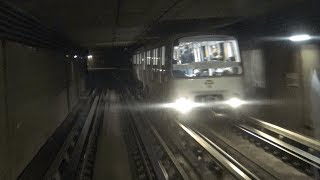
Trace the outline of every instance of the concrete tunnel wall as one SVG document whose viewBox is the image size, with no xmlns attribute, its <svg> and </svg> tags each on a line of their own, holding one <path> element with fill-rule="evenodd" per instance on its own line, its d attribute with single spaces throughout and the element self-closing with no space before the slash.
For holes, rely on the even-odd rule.
<svg viewBox="0 0 320 180">
<path fill-rule="evenodd" d="M 0 141 L 0 179 L 15 179 L 23 170 L 36 154 L 42 146 L 66 117 L 79 98 L 79 93 L 83 87 L 79 67 L 76 63 L 67 62 L 63 54 L 52 50 L 40 48 L 36 48 L 13 42 L 6 41 L 1 49 L 0 54 L 1 65 L 0 76 L 1 81 L 0 86 Z M 3 64 L 6 63 L 6 68 Z"/>
<path fill-rule="evenodd" d="M 259 43 L 247 42 L 240 45 L 244 64 L 246 88 L 248 98 L 252 100 L 258 100 L 261 104 L 250 106 L 249 114 L 280 126 L 290 129 L 312 136 L 314 135 L 315 122 L 313 122 L 310 116 L 310 111 L 312 108 L 310 101 L 310 86 L 311 72 L 315 69 L 320 68 L 320 50 L 319 45 L 311 43 L 305 43 L 297 44 L 290 42 L 261 42 Z"/>
</svg>

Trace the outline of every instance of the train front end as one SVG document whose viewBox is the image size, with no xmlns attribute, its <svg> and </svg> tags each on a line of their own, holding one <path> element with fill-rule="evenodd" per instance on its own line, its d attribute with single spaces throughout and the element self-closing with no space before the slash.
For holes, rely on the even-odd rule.
<svg viewBox="0 0 320 180">
<path fill-rule="evenodd" d="M 183 37 L 174 42 L 173 49 L 172 72 L 172 78 L 170 82 L 170 98 L 172 102 L 172 107 L 182 114 L 186 114 L 199 108 L 208 108 L 218 113 L 229 113 L 238 112 L 245 103 L 244 99 L 243 72 L 237 41 L 233 37 L 227 36 L 214 36 L 201 36 Z"/>
</svg>

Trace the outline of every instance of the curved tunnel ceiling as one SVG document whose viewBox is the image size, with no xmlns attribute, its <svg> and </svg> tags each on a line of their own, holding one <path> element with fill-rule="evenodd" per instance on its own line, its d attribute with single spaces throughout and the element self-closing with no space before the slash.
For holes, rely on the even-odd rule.
<svg viewBox="0 0 320 180">
<path fill-rule="evenodd" d="M 267 13 L 274 10 L 291 5 L 302 0 L 284 0 L 280 1 L 260 0 L 261 1 L 253 0 L 226 0 L 222 1 L 218 0 L 153 0 L 69 0 L 30 0 L 26 1 L 20 0 L 11 0 L 10 2 L 34 16 L 47 25 L 54 28 L 68 36 L 72 40 L 80 45 L 88 47 L 105 46 L 126 46 L 131 44 L 140 39 L 157 38 L 159 33 L 169 34 L 176 31 L 183 32 L 185 28 L 192 27 L 192 22 L 201 20 L 202 27 L 207 25 L 209 29 L 219 25 L 232 22 L 242 18 L 255 16 Z"/>
</svg>

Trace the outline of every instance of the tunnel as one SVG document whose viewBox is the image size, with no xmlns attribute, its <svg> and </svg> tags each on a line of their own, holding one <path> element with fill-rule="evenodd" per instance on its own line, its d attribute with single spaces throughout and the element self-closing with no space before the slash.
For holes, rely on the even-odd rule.
<svg viewBox="0 0 320 180">
<path fill-rule="evenodd" d="M 186 0 L 110 0 L 72 1 L 54 0 L 40 1 L 0 0 L 0 180 L 65 180 L 82 179 L 148 180 L 253 179 L 320 179 L 320 16 L 319 12 L 320 0 L 284 0 L 280 1 L 254 0 L 234 1 L 200 0 L 196 1 Z"/>
</svg>

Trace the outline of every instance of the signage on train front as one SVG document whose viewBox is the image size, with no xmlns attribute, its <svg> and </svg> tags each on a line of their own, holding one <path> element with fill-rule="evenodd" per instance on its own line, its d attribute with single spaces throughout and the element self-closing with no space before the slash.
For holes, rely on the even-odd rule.
<svg viewBox="0 0 320 180">
<path fill-rule="evenodd" d="M 207 80 L 206 79 L 205 84 L 208 88 L 212 88 L 212 87 L 214 83 L 212 80 Z"/>
</svg>

